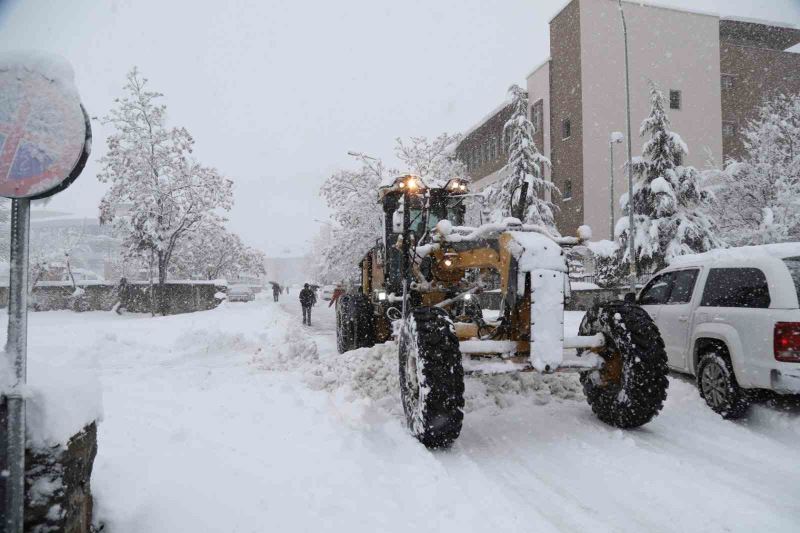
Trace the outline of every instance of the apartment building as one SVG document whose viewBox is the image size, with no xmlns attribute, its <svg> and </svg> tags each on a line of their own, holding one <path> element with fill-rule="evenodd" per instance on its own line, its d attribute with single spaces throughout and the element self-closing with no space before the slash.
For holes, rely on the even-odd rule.
<svg viewBox="0 0 800 533">
<path fill-rule="evenodd" d="M 638 134 L 639 126 L 649 111 L 649 82 L 655 82 L 666 95 L 672 128 L 682 136 L 690 151 L 684 163 L 701 168 L 740 156 L 743 149 L 740 132 L 765 98 L 778 93 L 800 93 L 800 55 L 787 50 L 800 42 L 800 29 L 790 25 L 729 18 L 714 14 L 687 11 L 635 1 L 622 3 L 628 27 L 633 155 L 641 154 L 642 139 Z M 609 144 L 611 132 L 625 132 L 624 48 L 619 7 L 616 0 L 572 0 L 550 20 L 550 56 L 526 77 L 531 119 L 537 130 L 537 146 L 552 162 L 552 170 L 546 173 L 562 193 L 552 199 L 559 208 L 555 219 L 562 233 L 573 233 L 581 223 L 591 225 L 597 238 L 609 238 L 611 214 L 610 179 L 610 151 L 614 149 L 615 165 L 614 196 L 615 218 L 619 218 L 618 195 L 628 189 L 622 166 L 626 157 L 624 144 Z M 510 112 L 509 106 L 501 106 L 469 131 L 455 152 L 467 164 L 478 190 L 499 179 L 508 145 L 501 132 L 504 119 Z"/>
</svg>

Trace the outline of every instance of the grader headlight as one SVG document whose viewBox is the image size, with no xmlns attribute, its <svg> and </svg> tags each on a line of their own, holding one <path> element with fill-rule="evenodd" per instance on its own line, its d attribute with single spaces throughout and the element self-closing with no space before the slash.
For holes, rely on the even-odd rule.
<svg viewBox="0 0 800 533">
<path fill-rule="evenodd" d="M 446 188 L 447 191 L 452 194 L 466 194 L 468 191 L 468 185 L 466 181 L 460 178 L 453 178 L 448 181 Z"/>
<path fill-rule="evenodd" d="M 426 187 L 419 176 L 411 175 L 406 175 L 397 178 L 395 182 L 398 190 L 414 194 L 423 193 L 426 189 Z"/>
</svg>

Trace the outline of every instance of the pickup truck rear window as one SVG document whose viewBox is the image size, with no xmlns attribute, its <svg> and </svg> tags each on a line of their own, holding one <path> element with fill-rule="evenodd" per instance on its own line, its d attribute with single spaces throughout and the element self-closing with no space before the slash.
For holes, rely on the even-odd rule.
<svg viewBox="0 0 800 533">
<path fill-rule="evenodd" d="M 791 257 L 789 258 L 785 258 L 784 261 L 787 266 L 794 284 L 797 294 L 798 300 L 800 303 L 800 257 Z"/>
<path fill-rule="evenodd" d="M 709 273 L 700 305 L 712 307 L 729 307 L 768 308 L 770 304 L 770 296 L 766 278 L 763 272 L 756 268 L 712 268 Z"/>
</svg>

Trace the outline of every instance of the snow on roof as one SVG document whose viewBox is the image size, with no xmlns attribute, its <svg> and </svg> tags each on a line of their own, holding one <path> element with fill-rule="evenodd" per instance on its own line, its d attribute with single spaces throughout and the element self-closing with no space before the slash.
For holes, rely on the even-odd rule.
<svg viewBox="0 0 800 533">
<path fill-rule="evenodd" d="M 753 24 L 765 25 L 789 29 L 800 29 L 800 26 L 787 22 L 781 22 L 762 19 L 734 16 L 720 16 L 721 20 L 736 22 L 750 23 Z"/>
<path fill-rule="evenodd" d="M 551 57 L 547 57 L 546 59 L 534 67 L 529 73 L 526 77 L 526 80 L 532 76 L 540 69 L 546 65 L 551 61 Z"/>
<path fill-rule="evenodd" d="M 717 12 L 694 9 L 687 9 L 665 4 L 655 1 L 633 0 L 623 0 L 623 4 L 630 4 L 635 6 L 662 9 L 698 15 L 714 17 L 724 20 L 743 22 L 787 28 L 796 30 L 798 26 L 785 22 L 779 22 L 754 18 L 750 18 L 734 16 L 725 16 L 721 15 Z M 573 0 L 566 0 L 564 3 L 549 20 L 548 23 L 552 22 Z"/>
<path fill-rule="evenodd" d="M 506 98 L 502 103 L 497 106 L 480 120 L 462 134 L 463 136 L 461 143 L 471 134 L 474 132 L 487 122 L 493 117 L 505 109 L 511 102 Z"/>
<path fill-rule="evenodd" d="M 800 257 L 800 242 L 791 242 L 787 243 L 781 243 L 751 246 L 747 246 L 723 249 L 717 249 L 707 252 L 699 254 L 692 254 L 680 256 L 672 260 L 669 266 L 677 266 L 709 262 L 728 262 L 746 260 L 771 259 L 772 258 L 780 259 L 797 256 Z"/>
</svg>

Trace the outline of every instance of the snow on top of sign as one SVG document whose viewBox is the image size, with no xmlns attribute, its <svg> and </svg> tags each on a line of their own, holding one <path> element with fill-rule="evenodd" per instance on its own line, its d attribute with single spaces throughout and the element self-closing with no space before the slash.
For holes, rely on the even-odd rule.
<svg viewBox="0 0 800 533">
<path fill-rule="evenodd" d="M 60 86 L 63 90 L 72 92 L 77 97 L 78 93 L 75 84 L 75 78 L 72 66 L 65 58 L 56 54 L 35 50 L 19 50 L 0 53 L 0 71 L 25 71 L 40 74 Z"/>
</svg>

